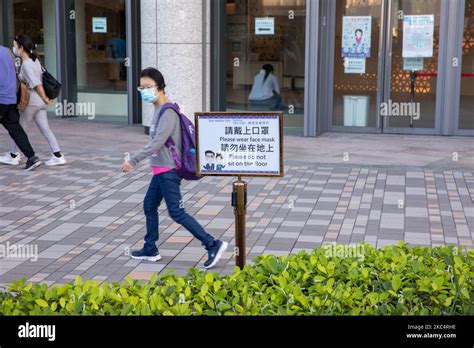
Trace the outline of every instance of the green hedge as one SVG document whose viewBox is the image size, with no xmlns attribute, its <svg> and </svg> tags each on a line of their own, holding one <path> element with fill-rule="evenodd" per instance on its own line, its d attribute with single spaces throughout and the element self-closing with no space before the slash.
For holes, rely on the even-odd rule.
<svg viewBox="0 0 474 348">
<path fill-rule="evenodd" d="M 27 283 L 23 280 L 16 281 L 0 292 L 0 315 L 329 315 L 474 315 L 473 281 L 474 277 L 474 250 L 449 247 L 418 247 L 412 248 L 400 243 L 399 245 L 377 249 L 364 244 L 364 258 L 352 257 L 344 258 L 337 255 L 329 256 L 326 248 L 319 248 L 309 253 L 303 252 L 287 257 L 259 256 L 253 260 L 254 264 L 241 270 L 237 268 L 233 274 L 221 277 L 216 274 L 191 269 L 187 275 L 182 277 L 169 273 L 159 276 L 155 274 L 151 280 L 146 282 L 134 281 L 129 278 L 122 283 L 100 283 L 88 280 L 84 282 L 79 276 L 73 284 L 55 285 L 51 286 Z"/>
</svg>

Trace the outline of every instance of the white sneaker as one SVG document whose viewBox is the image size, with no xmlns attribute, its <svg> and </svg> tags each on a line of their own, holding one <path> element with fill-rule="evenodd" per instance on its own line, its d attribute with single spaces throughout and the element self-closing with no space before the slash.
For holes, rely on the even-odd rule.
<svg viewBox="0 0 474 348">
<path fill-rule="evenodd" d="M 7 165 L 11 165 L 15 166 L 20 164 L 20 154 L 18 153 L 15 154 L 17 155 L 14 159 L 9 152 L 7 154 L 0 156 L 0 163 L 6 164 Z"/>
<path fill-rule="evenodd" d="M 157 252 L 155 254 L 151 255 L 147 255 L 145 254 L 143 249 L 135 251 L 133 251 L 130 255 L 132 259 L 139 260 L 144 260 L 154 262 L 160 261 L 162 259 L 161 255 Z"/>
<path fill-rule="evenodd" d="M 45 162 L 45 165 L 50 166 L 54 166 L 63 165 L 67 162 L 62 154 L 61 157 L 57 157 L 53 155 L 49 160 Z"/>
</svg>

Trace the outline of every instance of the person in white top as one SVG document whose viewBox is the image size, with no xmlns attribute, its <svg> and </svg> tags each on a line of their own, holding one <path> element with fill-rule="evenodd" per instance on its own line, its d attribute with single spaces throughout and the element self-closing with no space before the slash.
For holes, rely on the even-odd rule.
<svg viewBox="0 0 474 348">
<path fill-rule="evenodd" d="M 260 72 L 255 76 L 254 81 L 250 95 L 249 94 L 249 99 L 251 107 L 265 107 L 271 110 L 280 110 L 282 105 L 282 98 L 280 94 L 280 89 L 279 85 L 278 80 L 274 75 L 274 67 L 270 64 L 265 64 Z"/>
<path fill-rule="evenodd" d="M 56 166 L 65 164 L 66 160 L 62 153 L 57 140 L 49 125 L 47 114 L 48 105 L 55 103 L 46 94 L 42 82 L 43 72 L 42 65 L 33 50 L 34 45 L 31 39 L 27 36 L 19 33 L 14 39 L 13 53 L 21 59 L 22 63 L 19 75 L 19 79 L 28 85 L 29 91 L 29 100 L 25 110 L 20 113 L 20 124 L 23 129 L 26 129 L 30 123 L 34 120 L 43 136 L 45 137 L 50 147 L 52 154 L 51 158 L 44 163 L 49 166 Z M 0 162 L 12 165 L 18 165 L 20 161 L 20 154 L 18 153 L 16 145 L 12 140 L 10 153 L 0 157 Z"/>
</svg>

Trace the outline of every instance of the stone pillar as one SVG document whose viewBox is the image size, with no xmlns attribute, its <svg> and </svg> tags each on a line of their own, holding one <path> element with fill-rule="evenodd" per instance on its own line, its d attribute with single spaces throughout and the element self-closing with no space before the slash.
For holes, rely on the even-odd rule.
<svg viewBox="0 0 474 348">
<path fill-rule="evenodd" d="M 203 111 L 209 111 L 210 47 L 210 0 L 141 0 L 142 50 L 142 67 L 155 67 L 163 73 L 167 85 L 166 92 L 172 101 L 178 103 L 185 114 L 194 120 L 194 112 Z M 143 125 L 148 128 L 153 112 L 153 107 L 149 105 L 143 105 Z"/>
<path fill-rule="evenodd" d="M 76 0 L 75 5 L 76 17 L 75 21 L 76 45 L 76 57 L 77 79 L 77 86 L 87 86 L 88 81 L 87 80 L 87 56 L 86 33 L 86 0 Z"/>
</svg>

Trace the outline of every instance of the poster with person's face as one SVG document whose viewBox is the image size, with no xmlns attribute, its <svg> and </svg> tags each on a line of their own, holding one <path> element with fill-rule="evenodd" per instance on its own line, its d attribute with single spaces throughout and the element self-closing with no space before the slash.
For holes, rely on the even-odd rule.
<svg viewBox="0 0 474 348">
<path fill-rule="evenodd" d="M 369 58 L 371 51 L 371 16 L 344 16 L 343 19 L 342 42 L 342 57 L 347 58 Z"/>
</svg>

